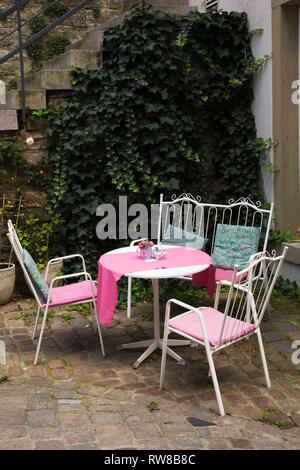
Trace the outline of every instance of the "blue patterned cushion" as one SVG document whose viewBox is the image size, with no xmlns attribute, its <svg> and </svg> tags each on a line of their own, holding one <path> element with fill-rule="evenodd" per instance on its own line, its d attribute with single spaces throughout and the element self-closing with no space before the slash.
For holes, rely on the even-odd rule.
<svg viewBox="0 0 300 470">
<path fill-rule="evenodd" d="M 233 225 L 218 224 L 216 233 L 214 250 L 212 255 L 212 259 L 217 268 L 228 269 L 233 270 L 235 265 L 237 264 L 240 270 L 245 269 L 249 261 L 250 256 L 257 253 L 260 236 L 260 229 L 256 227 L 237 226 Z"/>
<path fill-rule="evenodd" d="M 207 239 L 204 238 L 194 233 L 188 232 L 172 225 L 168 225 L 167 229 L 161 242 L 162 244 L 166 244 L 179 246 L 183 246 L 200 250 L 204 249 Z"/>
<path fill-rule="evenodd" d="M 27 250 L 23 248 L 23 258 L 25 267 L 39 297 L 46 304 L 49 292 L 49 288 L 46 282 L 41 275 L 33 259 Z"/>
</svg>

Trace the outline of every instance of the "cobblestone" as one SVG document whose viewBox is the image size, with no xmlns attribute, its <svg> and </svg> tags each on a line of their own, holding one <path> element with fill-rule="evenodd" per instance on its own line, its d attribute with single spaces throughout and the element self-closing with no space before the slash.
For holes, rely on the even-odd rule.
<svg viewBox="0 0 300 470">
<path fill-rule="evenodd" d="M 291 345 L 287 335 L 300 336 L 300 321 L 294 315 L 292 321 L 276 311 L 263 325 L 266 353 L 273 387 L 267 389 L 255 339 L 251 340 L 251 358 L 249 358 L 249 342 L 215 356 L 216 369 L 227 416 L 220 417 L 203 349 L 186 347 L 178 350 L 188 362 L 184 368 L 168 357 L 165 390 L 159 391 L 161 355 L 156 353 L 135 370 L 131 367 L 140 354 L 139 350 L 121 351 L 116 348 L 120 343 L 143 339 L 151 335 L 152 323 L 142 321 L 143 306 L 134 307 L 131 320 L 127 320 L 124 312 L 116 312 L 113 326 L 104 331 L 107 358 L 102 359 L 96 331 L 85 327 L 87 321 L 77 316 L 70 322 L 61 321 L 62 308 L 51 318 L 51 327 L 46 330 L 38 366 L 33 366 L 36 342 L 31 340 L 32 325 L 27 327 L 22 320 L 16 302 L 1 307 L 0 338 L 6 342 L 7 364 L 1 366 L 1 373 L 8 372 L 9 380 L 0 384 L 0 449 L 24 450 L 166 449 L 182 449 L 207 450 L 212 449 L 245 450 L 300 449 L 300 372 L 291 362 Z M 209 422 L 215 426 L 192 426 L 196 419 Z M 26 301 L 26 312 L 35 305 Z"/>
</svg>

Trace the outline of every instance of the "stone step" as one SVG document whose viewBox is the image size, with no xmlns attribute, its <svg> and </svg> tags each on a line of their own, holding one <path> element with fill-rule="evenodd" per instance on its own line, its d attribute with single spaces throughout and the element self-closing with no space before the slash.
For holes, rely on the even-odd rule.
<svg viewBox="0 0 300 470">
<path fill-rule="evenodd" d="M 29 75 L 25 77 L 25 88 L 29 98 L 26 97 L 26 105 L 33 109 L 44 109 L 46 100 L 45 95 L 45 90 L 66 90 L 72 88 L 69 71 L 69 67 L 73 65 L 82 68 L 89 65 L 93 68 L 101 69 L 102 63 L 102 45 L 105 30 L 109 28 L 114 27 L 121 23 L 125 15 L 131 12 L 127 12 L 102 24 L 90 31 L 86 37 L 66 47 L 65 52 L 43 63 L 41 71 Z M 153 5 L 167 12 L 180 15 L 186 14 L 190 11 L 196 11 L 198 8 L 189 6 L 189 0 L 151 0 Z M 5 105 L 0 105 L 0 109 L 5 110 L 10 110 L 20 109 L 21 105 L 20 98 L 20 94 L 17 90 L 12 93 L 8 93 L 7 101 Z M 19 80 L 17 84 L 19 91 L 22 85 Z"/>
<path fill-rule="evenodd" d="M 178 15 L 182 15 L 186 14 L 191 11 L 197 11 L 197 7 L 195 6 L 190 6 L 190 1 L 188 0 L 149 0 L 146 4 L 151 4 L 154 8 L 159 9 L 166 12 L 167 13 Z"/>
<path fill-rule="evenodd" d="M 0 131 L 18 130 L 18 124 L 17 111 L 15 110 L 0 110 Z"/>
<path fill-rule="evenodd" d="M 82 68 L 86 67 L 88 65 L 95 69 L 100 68 L 102 64 L 101 57 L 101 53 L 97 50 L 73 50 L 71 49 L 47 61 L 42 64 L 42 70 L 68 70 L 70 66 L 76 66 Z"/>
<path fill-rule="evenodd" d="M 50 90 L 55 90 L 59 89 L 63 90 L 72 88 L 69 70 L 42 70 L 32 74 L 25 77 L 25 90 L 39 90 L 43 89 Z M 17 83 L 19 90 L 21 86 L 20 80 Z"/>
<path fill-rule="evenodd" d="M 101 50 L 103 41 L 104 34 L 105 30 L 118 25 L 121 23 L 124 17 L 128 13 L 124 13 L 124 14 L 114 18 L 102 24 L 90 31 L 86 37 L 67 46 L 65 51 L 74 50 L 79 50 L 77 49 L 84 50 Z"/>
<path fill-rule="evenodd" d="M 36 90 L 25 90 L 25 99 L 26 105 L 32 109 L 46 109 L 46 92 L 44 89 Z M 6 92 L 6 103 L 0 105 L 0 110 L 16 110 L 21 109 L 21 90 L 10 90 Z"/>
<path fill-rule="evenodd" d="M 163 12 L 169 13 L 174 15 L 178 15 L 182 16 L 192 11 L 197 11 L 197 7 L 184 6 L 180 5 L 174 5 L 172 6 L 164 6 L 160 7 L 160 10 L 165 11 Z"/>
<path fill-rule="evenodd" d="M 149 4 L 152 5 L 154 7 L 160 7 L 171 6 L 175 7 L 182 6 L 189 6 L 189 0 L 147 0 L 146 3 L 148 6 Z"/>
</svg>

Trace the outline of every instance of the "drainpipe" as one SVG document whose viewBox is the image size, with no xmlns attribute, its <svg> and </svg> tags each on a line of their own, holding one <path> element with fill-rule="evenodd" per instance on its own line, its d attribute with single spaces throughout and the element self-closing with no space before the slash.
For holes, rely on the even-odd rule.
<svg viewBox="0 0 300 470">
<path fill-rule="evenodd" d="M 16 0 L 17 15 L 18 27 L 18 32 L 19 50 L 20 67 L 21 89 L 21 96 L 22 116 L 22 120 L 24 124 L 26 120 L 25 99 L 25 95 L 24 74 L 24 65 L 23 54 L 22 33 L 21 19 L 20 6 L 20 0 Z"/>
</svg>

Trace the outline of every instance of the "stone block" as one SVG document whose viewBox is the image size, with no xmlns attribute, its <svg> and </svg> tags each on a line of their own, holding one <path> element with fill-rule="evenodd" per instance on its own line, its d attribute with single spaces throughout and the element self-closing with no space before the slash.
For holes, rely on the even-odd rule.
<svg viewBox="0 0 300 470">
<path fill-rule="evenodd" d="M 25 105 L 32 109 L 46 109 L 46 97 L 45 90 L 26 90 L 25 95 Z M 0 104 L 0 110 L 16 110 L 21 109 L 21 90 L 11 90 L 6 92 L 6 104 Z"/>
<path fill-rule="evenodd" d="M 17 114 L 16 110 L 0 110 L 0 131 L 14 130 L 18 130 L 18 121 Z"/>
<path fill-rule="evenodd" d="M 26 90 L 39 90 L 44 88 L 48 90 L 57 89 L 70 89 L 72 88 L 69 71 L 67 70 L 41 70 L 41 71 L 28 75 L 25 79 L 25 84 Z M 18 89 L 21 86 L 20 81 L 18 81 Z"/>
<path fill-rule="evenodd" d="M 291 263 L 293 264 L 300 265 L 300 240 L 298 240 L 291 243 L 283 243 L 283 246 L 287 246 L 289 249 L 286 256 L 286 261 Z"/>
<path fill-rule="evenodd" d="M 88 64 L 92 68 L 99 68 L 101 62 L 99 59 L 99 52 L 95 50 L 70 50 L 54 58 L 43 63 L 42 70 L 68 70 L 70 66 L 74 66 L 82 68 L 86 67 Z"/>
</svg>

